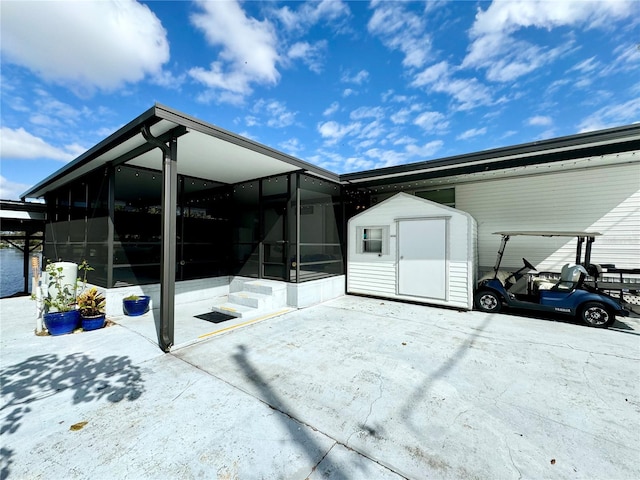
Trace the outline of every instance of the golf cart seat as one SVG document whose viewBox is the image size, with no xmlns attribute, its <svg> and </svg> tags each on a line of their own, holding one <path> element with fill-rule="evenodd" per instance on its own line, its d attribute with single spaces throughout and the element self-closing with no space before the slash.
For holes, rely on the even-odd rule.
<svg viewBox="0 0 640 480">
<path fill-rule="evenodd" d="M 553 288 L 558 282 L 553 280 L 554 279 L 537 277 L 533 279 L 533 291 L 536 292 L 542 290 L 549 290 Z"/>
<path fill-rule="evenodd" d="M 559 282 L 551 290 L 562 291 L 567 291 L 575 289 L 583 282 L 587 275 L 586 269 L 581 265 L 575 265 L 565 264 L 562 268 Z"/>
</svg>

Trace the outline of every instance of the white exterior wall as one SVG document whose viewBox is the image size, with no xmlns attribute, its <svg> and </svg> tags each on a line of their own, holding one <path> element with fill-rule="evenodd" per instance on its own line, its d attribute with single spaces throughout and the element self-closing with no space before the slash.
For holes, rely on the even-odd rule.
<svg viewBox="0 0 640 480">
<path fill-rule="evenodd" d="M 456 208 L 470 213 L 478 223 L 479 267 L 485 269 L 494 265 L 501 237 L 491 233 L 508 230 L 568 230 L 599 232 L 604 235 L 595 239 L 592 251 L 592 263 L 613 264 L 620 268 L 640 268 L 640 157 L 633 152 L 625 154 L 630 163 L 573 170 L 552 172 L 516 177 L 465 183 L 456 186 Z M 576 241 L 559 238 L 512 237 L 507 247 L 502 265 L 507 268 L 520 268 L 524 256 L 541 271 L 560 271 L 563 264 L 575 262 Z"/>
<path fill-rule="evenodd" d="M 399 194 L 392 198 L 382 202 L 349 220 L 348 231 L 347 274 L 347 292 L 356 293 L 451 306 L 468 309 L 472 308 L 475 279 L 475 223 L 473 218 L 463 212 L 422 199 L 405 194 Z M 445 300 L 399 295 L 398 290 L 397 228 L 399 219 L 433 218 L 449 216 L 448 225 L 447 295 Z M 357 227 L 389 227 L 389 244 L 385 254 L 358 253 L 357 248 L 358 242 Z"/>
</svg>

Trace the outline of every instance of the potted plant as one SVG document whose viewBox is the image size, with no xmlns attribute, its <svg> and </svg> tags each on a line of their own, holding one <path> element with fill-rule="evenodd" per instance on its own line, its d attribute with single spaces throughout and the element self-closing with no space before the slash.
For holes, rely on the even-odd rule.
<svg viewBox="0 0 640 480">
<path fill-rule="evenodd" d="M 95 330 L 103 327 L 105 323 L 105 310 L 106 300 L 104 296 L 100 293 L 96 287 L 91 287 L 91 288 L 82 292 L 77 299 L 77 304 L 81 319 L 82 328 L 86 331 Z"/>
<path fill-rule="evenodd" d="M 149 307 L 150 297 L 145 295 L 137 295 L 133 294 L 128 296 L 123 299 L 123 310 L 125 315 L 132 316 L 138 316 L 142 315 L 148 311 Z"/>
<path fill-rule="evenodd" d="M 47 275 L 47 294 L 43 300 L 45 310 L 43 317 L 45 326 L 51 335 L 60 335 L 73 332 L 78 327 L 80 320 L 79 312 L 76 308 L 76 277 L 71 284 L 66 278 L 65 270 L 69 271 L 69 267 L 74 264 L 56 263 L 48 263 L 45 270 Z"/>
</svg>

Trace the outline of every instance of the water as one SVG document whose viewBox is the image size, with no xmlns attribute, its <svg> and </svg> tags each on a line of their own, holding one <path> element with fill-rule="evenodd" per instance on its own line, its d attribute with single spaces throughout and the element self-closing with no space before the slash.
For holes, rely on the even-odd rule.
<svg viewBox="0 0 640 480">
<path fill-rule="evenodd" d="M 0 298 L 10 296 L 18 292 L 22 292 L 24 287 L 23 266 L 23 252 L 15 248 L 2 248 L 0 251 Z M 28 276 L 29 274 L 29 291 L 31 291 L 31 268 L 29 267 Z"/>
</svg>

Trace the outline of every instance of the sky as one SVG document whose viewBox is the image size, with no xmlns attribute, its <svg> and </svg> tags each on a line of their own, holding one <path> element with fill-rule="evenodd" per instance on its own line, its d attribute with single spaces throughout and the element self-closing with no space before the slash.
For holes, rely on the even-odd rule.
<svg viewBox="0 0 640 480">
<path fill-rule="evenodd" d="M 640 122 L 640 1 L 376 1 L 132 1 L 56 1 L 0 0 L 0 199 L 14 199 L 154 105 L 162 104 L 339 174 L 429 160 Z"/>
</svg>

